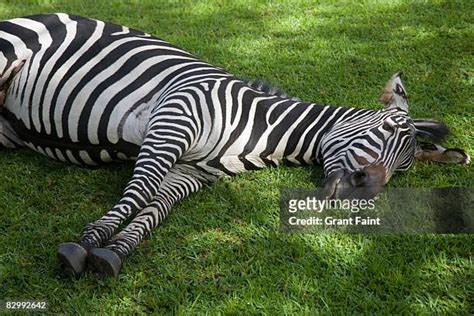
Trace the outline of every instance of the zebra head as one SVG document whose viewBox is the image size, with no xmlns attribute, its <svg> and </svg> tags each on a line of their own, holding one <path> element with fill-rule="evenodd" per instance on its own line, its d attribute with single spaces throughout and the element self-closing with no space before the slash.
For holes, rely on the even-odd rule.
<svg viewBox="0 0 474 316">
<path fill-rule="evenodd" d="M 379 111 L 372 111 L 338 122 L 323 136 L 321 147 L 321 156 L 326 177 L 325 186 L 326 196 L 332 198 L 371 198 L 379 192 L 395 171 L 407 170 L 413 163 L 417 146 L 416 135 L 421 134 L 430 138 L 441 138 L 447 135 L 447 129 L 443 124 L 433 120 L 412 120 L 408 114 L 408 101 L 405 88 L 400 77 L 402 73 L 397 73 L 389 80 L 380 97 L 380 101 L 384 104 L 384 109 Z"/>
</svg>

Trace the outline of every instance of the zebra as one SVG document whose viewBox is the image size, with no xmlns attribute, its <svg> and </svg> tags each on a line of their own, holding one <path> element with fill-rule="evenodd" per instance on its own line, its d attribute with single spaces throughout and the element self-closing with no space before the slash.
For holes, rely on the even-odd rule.
<svg viewBox="0 0 474 316">
<path fill-rule="evenodd" d="M 446 149 L 438 143 L 449 134 L 444 123 L 428 119 L 412 119 L 408 113 L 408 100 L 400 72 L 392 75 L 379 98 L 385 108 L 378 110 L 341 107 L 305 102 L 255 81 L 242 80 L 220 68 L 200 60 L 189 53 L 155 36 L 123 26 L 63 13 L 28 16 L 0 22 L 0 144 L 6 148 L 27 147 L 55 160 L 90 166 L 116 161 L 135 160 L 133 174 L 117 204 L 99 219 L 85 226 L 78 241 L 61 243 L 57 251 L 61 269 L 78 279 L 87 269 L 106 276 L 117 276 L 125 259 L 147 234 L 164 220 L 174 204 L 223 176 L 232 176 L 247 171 L 288 163 L 299 165 L 323 165 L 327 195 L 336 198 L 350 197 L 356 189 L 364 188 L 369 195 L 375 195 L 395 172 L 408 169 L 415 159 L 447 163 L 466 164 L 471 159 L 462 149 Z M 421 136 L 436 143 L 420 143 L 416 136 Z M 118 227 L 128 221 L 127 225 L 118 233 Z"/>
</svg>

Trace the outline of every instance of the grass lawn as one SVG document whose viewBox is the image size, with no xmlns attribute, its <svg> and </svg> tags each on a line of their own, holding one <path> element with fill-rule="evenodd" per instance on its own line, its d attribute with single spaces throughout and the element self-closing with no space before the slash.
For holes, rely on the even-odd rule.
<svg viewBox="0 0 474 316">
<path fill-rule="evenodd" d="M 99 217 L 117 201 L 132 171 L 132 164 L 112 165 L 98 169 L 87 169 L 55 162 L 27 150 L 1 152 L 0 160 L 0 299 L 48 299 L 51 312 L 172 312 L 185 314 L 203 312 L 286 314 L 298 312 L 343 313 L 370 313 L 474 314 L 474 237 L 470 235 L 407 235 L 391 236 L 286 234 L 279 230 L 279 197 L 281 188 L 311 188 L 321 183 L 321 168 L 281 168 L 248 173 L 233 179 L 225 179 L 178 204 L 165 223 L 128 258 L 118 279 L 99 279 L 90 273 L 77 281 L 59 278 L 56 250 L 58 243 L 77 239 L 83 226 Z M 0 18 L 5 19 L 38 13 L 65 12 L 122 24 L 157 35 L 239 76 L 262 78 L 305 100 L 336 105 L 350 105 L 363 108 L 379 108 L 378 94 L 392 73 L 403 69 L 413 117 L 437 118 L 447 123 L 454 133 L 447 141 L 448 147 L 461 147 L 474 156 L 474 60 L 473 1 L 316 1 L 228 1 L 70 1 L 0 1 Z M 392 177 L 389 187 L 474 187 L 473 166 L 445 166 L 427 163 L 417 163 L 410 171 Z"/>
</svg>

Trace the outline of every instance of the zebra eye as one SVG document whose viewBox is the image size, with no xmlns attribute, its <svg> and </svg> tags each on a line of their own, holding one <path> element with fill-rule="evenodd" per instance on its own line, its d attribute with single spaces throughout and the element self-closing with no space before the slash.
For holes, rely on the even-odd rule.
<svg viewBox="0 0 474 316">
<path fill-rule="evenodd" d="M 406 94 L 404 90 L 401 86 L 400 84 L 397 84 L 395 88 L 395 93 L 401 96 L 405 99 L 407 99 L 407 98 Z"/>
<path fill-rule="evenodd" d="M 393 133 L 395 132 L 395 128 L 394 124 L 390 122 L 387 120 L 385 120 L 382 126 L 382 128 L 389 132 Z"/>
</svg>

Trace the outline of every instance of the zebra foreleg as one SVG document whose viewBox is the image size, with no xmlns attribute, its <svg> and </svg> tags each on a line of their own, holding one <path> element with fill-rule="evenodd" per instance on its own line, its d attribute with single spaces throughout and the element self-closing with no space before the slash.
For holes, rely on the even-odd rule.
<svg viewBox="0 0 474 316">
<path fill-rule="evenodd" d="M 78 243 L 66 243 L 59 245 L 58 254 L 63 270 L 68 274 L 78 277 L 83 273 L 86 267 L 86 259 L 91 249 L 98 248 L 113 235 L 118 226 L 134 214 L 136 214 L 151 203 L 157 195 L 162 181 L 168 172 L 189 146 L 191 137 L 185 137 L 186 133 L 179 134 L 178 126 L 171 131 L 163 130 L 162 126 L 166 126 L 166 122 L 157 121 L 151 122 L 149 130 L 141 147 L 132 178 L 129 182 L 119 202 L 113 209 L 96 221 L 86 226 Z"/>
<path fill-rule="evenodd" d="M 429 143 L 425 142 L 419 142 L 416 151 L 415 156 L 417 160 L 424 161 L 430 161 L 442 163 L 457 164 L 468 164 L 470 161 L 470 157 L 464 150 L 455 148 L 445 148 L 438 144 Z"/>
<path fill-rule="evenodd" d="M 178 168 L 172 168 L 163 181 L 158 194 L 151 204 L 138 213 L 128 226 L 109 240 L 104 248 L 98 248 L 92 249 L 88 258 L 88 267 L 93 271 L 102 275 L 109 276 L 117 276 L 121 268 L 123 259 L 139 244 L 141 240 L 163 221 L 168 214 L 171 208 L 176 202 L 197 191 L 202 188 L 203 182 L 192 175 L 184 173 L 180 170 L 178 165 Z"/>
</svg>

